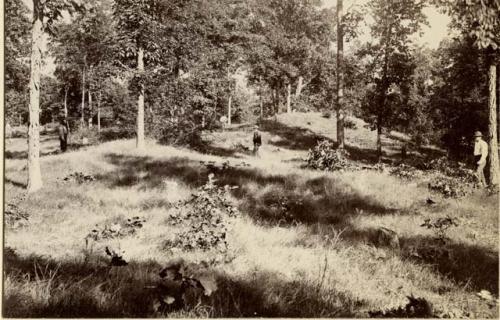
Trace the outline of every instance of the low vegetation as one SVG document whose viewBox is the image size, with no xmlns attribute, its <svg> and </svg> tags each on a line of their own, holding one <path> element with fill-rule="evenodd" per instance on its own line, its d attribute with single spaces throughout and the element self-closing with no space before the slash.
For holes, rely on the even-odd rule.
<svg viewBox="0 0 500 320">
<path fill-rule="evenodd" d="M 4 315 L 12 317 L 242 317 L 385 317 L 390 316 L 475 317 L 496 318 L 498 314 L 498 217 L 495 213 L 499 199 L 477 190 L 460 198 L 449 198 L 439 193 L 431 193 L 423 179 L 392 173 L 399 167 L 389 164 L 377 165 L 351 151 L 347 162 L 372 169 L 324 171 L 304 168 L 308 151 L 292 134 L 321 141 L 335 133 L 335 127 L 319 132 L 323 119 L 320 114 L 293 114 L 280 117 L 278 123 L 263 126 L 263 144 L 260 158 L 252 157 L 226 146 L 224 136 L 239 137 L 243 146 L 251 143 L 251 132 L 244 128 L 213 135 L 211 149 L 203 153 L 150 143 L 145 154 L 138 154 L 131 140 L 113 141 L 64 154 L 42 157 L 42 166 L 47 178 L 46 187 L 38 193 L 24 195 L 25 164 L 24 160 L 10 159 L 6 162 L 6 188 L 8 215 L 18 215 L 27 222 L 6 224 Z M 370 131 L 350 136 L 371 140 Z"/>
</svg>

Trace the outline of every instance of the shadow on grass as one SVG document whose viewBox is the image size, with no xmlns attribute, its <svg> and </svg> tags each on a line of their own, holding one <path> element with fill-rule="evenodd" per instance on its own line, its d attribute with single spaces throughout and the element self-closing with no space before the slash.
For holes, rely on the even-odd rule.
<svg viewBox="0 0 500 320">
<path fill-rule="evenodd" d="M 7 159 L 14 159 L 18 160 L 23 159 L 27 159 L 28 155 L 28 151 L 11 151 L 5 150 L 4 155 L 6 160 Z M 46 149 L 42 147 L 42 148 L 40 152 L 40 157 L 50 156 L 53 155 L 62 154 L 61 150 L 57 147 Z M 67 150 L 66 152 L 75 151 L 83 147 L 84 147 L 84 145 L 72 143 L 68 145 Z"/>
<path fill-rule="evenodd" d="M 280 175 L 265 175 L 260 170 L 253 168 L 231 166 L 225 169 L 209 168 L 202 163 L 183 158 L 174 158 L 155 160 L 148 157 L 141 157 L 109 154 L 105 157 L 109 162 L 117 166 L 117 170 L 97 178 L 109 187 L 139 186 L 139 189 L 157 188 L 161 186 L 166 178 L 172 178 L 181 181 L 188 186 L 196 188 L 207 182 L 208 173 L 214 173 L 219 185 L 235 185 L 239 187 L 231 193 L 239 200 L 241 211 L 253 213 L 251 217 L 257 222 L 275 224 L 279 222 L 290 223 L 294 221 L 304 223 L 329 223 L 340 224 L 354 214 L 365 212 L 372 215 L 391 214 L 398 212 L 404 214 L 400 208 L 389 208 L 372 197 L 363 195 L 361 190 L 356 189 L 344 181 L 333 177 L 325 177 L 305 179 L 296 174 Z"/>
<path fill-rule="evenodd" d="M 313 283 L 303 280 L 285 281 L 278 274 L 262 271 L 234 277 L 213 270 L 216 277 L 218 290 L 209 297 L 192 291 L 193 296 L 188 296 L 182 310 L 171 308 L 158 312 L 153 307 L 161 296 L 155 285 L 162 283 L 159 276 L 161 266 L 155 262 L 131 263 L 124 267 L 108 267 L 103 263 L 87 263 L 80 261 L 58 261 L 37 256 L 21 257 L 8 247 L 5 253 L 5 287 L 3 305 L 3 314 L 8 317 L 160 317 L 173 312 L 193 317 L 247 317 L 346 317 L 353 316 L 354 310 L 363 305 L 344 294 L 330 290 L 321 293 L 322 282 Z"/>
<path fill-rule="evenodd" d="M 24 189 L 28 186 L 26 185 L 28 184 L 17 181 L 11 179 L 4 176 L 5 182 L 6 183 L 12 184 L 13 186 Z"/>
<path fill-rule="evenodd" d="M 429 237 L 418 236 L 416 237 L 401 238 L 402 248 L 402 256 L 415 262 L 429 265 L 435 270 L 444 276 L 454 281 L 468 290 L 475 292 L 486 289 L 498 297 L 498 293 L 499 285 L 498 281 L 499 275 L 499 256 L 497 252 L 481 246 L 454 242 L 450 240 L 441 245 L 435 238 Z M 414 248 L 411 252 L 408 248 Z"/>
<path fill-rule="evenodd" d="M 278 141 L 269 141 L 271 145 L 290 149 L 306 151 L 313 148 L 320 141 L 326 140 L 332 143 L 336 146 L 336 141 L 322 135 L 314 133 L 312 130 L 300 127 L 291 127 L 279 122 L 269 121 L 263 121 L 262 130 L 278 136 L 282 139 Z M 351 160 L 368 164 L 374 164 L 378 162 L 378 158 L 376 152 L 375 145 L 371 148 L 363 148 L 353 145 L 346 145 L 346 149 L 349 153 Z M 383 154 L 381 161 L 387 163 L 394 163 L 404 161 L 401 157 L 401 149 L 393 143 L 383 142 Z M 443 156 L 445 153 L 438 149 L 424 146 L 413 152 L 407 158 L 412 158 L 431 159 Z M 406 140 L 396 135 L 390 134 L 387 137 L 398 143 L 406 143 Z"/>
<path fill-rule="evenodd" d="M 280 137 L 280 141 L 270 141 L 269 143 L 272 145 L 293 150 L 308 150 L 314 147 L 319 141 L 326 140 L 336 144 L 336 142 L 324 136 L 317 134 L 310 130 L 299 127 L 291 127 L 278 122 L 267 120 L 262 122 L 261 130 Z"/>
<path fill-rule="evenodd" d="M 246 153 L 245 150 L 238 150 L 234 148 L 225 148 L 213 145 L 214 144 L 207 144 L 193 149 L 199 152 L 204 154 L 213 155 L 225 158 L 227 157 L 238 158 L 243 158 L 237 154 L 240 153 Z"/>
<path fill-rule="evenodd" d="M 150 312 L 150 301 L 153 297 L 153 293 L 145 289 L 146 284 L 153 279 L 153 274 L 160 267 L 152 263 L 140 265 L 131 264 L 129 269 L 120 268 L 112 269 L 103 264 L 88 264 L 78 260 L 68 261 L 58 261 L 38 256 L 20 257 L 7 247 L 4 253 L 4 273 L 6 290 L 4 294 L 3 307 L 3 314 L 8 317 L 97 317 L 126 316 L 147 316 Z"/>
<path fill-rule="evenodd" d="M 414 263 L 426 265 L 430 267 L 436 272 L 447 278 L 452 280 L 458 285 L 472 292 L 478 292 L 485 289 L 489 291 L 498 297 L 499 257 L 498 253 L 492 250 L 481 246 L 454 242 L 448 239 L 444 243 L 437 239 L 429 236 L 421 236 L 403 237 L 399 238 L 400 249 L 390 248 L 389 244 L 381 244 L 379 241 L 379 234 L 378 229 L 372 228 L 357 229 L 356 226 L 349 225 L 345 225 L 336 229 L 346 228 L 341 236 L 342 240 L 351 243 L 362 243 L 384 248 L 397 255 Z M 325 228 L 311 228 L 308 236 L 320 234 L 324 235 Z"/>
<path fill-rule="evenodd" d="M 108 154 L 107 160 L 118 167 L 117 171 L 98 178 L 110 187 L 135 185 L 141 188 L 155 188 L 160 186 L 166 178 L 176 179 L 191 187 L 199 187 L 205 183 L 210 172 L 214 172 L 219 185 L 236 185 L 240 187 L 231 193 L 239 202 L 240 209 L 249 215 L 256 223 L 269 225 L 303 223 L 309 226 L 312 231 L 316 225 L 330 226 L 338 230 L 346 228 L 341 238 L 350 244 L 364 243 L 379 246 L 378 229 L 358 229 L 349 223 L 353 216 L 363 214 L 375 215 L 394 214 L 411 214 L 410 209 L 390 208 L 336 177 L 325 177 L 305 178 L 293 173 L 284 175 L 279 174 L 267 175 L 258 169 L 245 167 L 230 167 L 224 170 L 208 168 L 202 163 L 183 158 L 172 158 L 164 160 L 157 160 L 147 157 L 139 157 Z M 470 290 L 479 290 L 486 289 L 498 295 L 498 254 L 479 246 L 449 242 L 444 245 L 436 246 L 434 237 L 416 237 L 400 238 L 401 249 L 397 251 L 402 257 L 416 263 L 431 265 L 435 271 L 462 285 L 468 284 Z M 146 172 L 146 178 L 141 174 Z M 416 249 L 410 252 L 410 248 Z"/>
</svg>

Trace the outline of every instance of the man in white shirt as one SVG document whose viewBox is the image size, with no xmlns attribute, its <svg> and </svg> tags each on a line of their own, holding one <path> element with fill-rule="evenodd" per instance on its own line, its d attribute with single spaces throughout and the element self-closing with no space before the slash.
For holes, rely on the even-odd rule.
<svg viewBox="0 0 500 320">
<path fill-rule="evenodd" d="M 488 145 L 482 138 L 482 134 L 480 131 L 476 131 L 474 135 L 474 156 L 475 164 L 477 165 L 476 174 L 480 184 L 483 188 L 487 186 L 486 181 L 484 174 L 484 169 L 486 164 L 486 160 L 488 155 Z"/>
</svg>

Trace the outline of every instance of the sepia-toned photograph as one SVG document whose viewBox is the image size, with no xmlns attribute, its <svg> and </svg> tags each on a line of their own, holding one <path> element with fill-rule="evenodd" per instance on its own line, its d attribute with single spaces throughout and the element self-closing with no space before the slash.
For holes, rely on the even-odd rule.
<svg viewBox="0 0 500 320">
<path fill-rule="evenodd" d="M 3 89 L 3 241 L 2 318 L 499 318 L 499 130 L 500 0 L 4 0 Z"/>
</svg>

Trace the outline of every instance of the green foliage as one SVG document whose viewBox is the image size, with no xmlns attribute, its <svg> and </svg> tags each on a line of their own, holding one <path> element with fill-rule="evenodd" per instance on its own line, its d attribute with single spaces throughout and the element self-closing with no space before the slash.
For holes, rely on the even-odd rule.
<svg viewBox="0 0 500 320">
<path fill-rule="evenodd" d="M 473 170 L 467 168 L 466 164 L 461 162 L 451 161 L 446 157 L 442 157 L 433 159 L 424 163 L 423 168 L 429 170 L 436 170 L 450 177 L 460 178 L 469 183 L 473 183 L 475 180 L 475 176 Z"/>
<path fill-rule="evenodd" d="M 311 150 L 310 149 L 306 159 L 307 165 L 309 168 L 321 170 L 332 171 L 343 170 L 349 168 L 350 164 L 347 158 L 348 154 L 345 150 L 335 148 L 334 144 L 326 139 L 322 141 L 318 142 L 316 146 Z"/>
<path fill-rule="evenodd" d="M 57 25 L 57 32 L 50 40 L 49 48 L 57 63 L 55 75 L 59 82 L 53 90 L 58 96 L 58 107 L 61 114 L 63 109 L 63 102 L 65 98 L 70 118 L 81 116 L 81 108 L 82 90 L 86 90 L 84 115 L 85 119 L 96 116 L 96 104 L 111 100 L 115 101 L 101 105 L 101 109 L 110 109 L 115 105 L 124 104 L 116 100 L 122 99 L 127 100 L 127 91 L 116 94 L 117 80 L 121 82 L 126 79 L 126 73 L 120 73 L 115 63 L 117 52 L 118 41 L 114 24 L 110 22 L 112 18 L 109 1 L 91 1 L 86 4 L 87 10 L 74 15 L 70 22 L 63 22 Z M 92 110 L 88 103 L 88 94 L 89 90 L 93 96 Z M 82 76 L 86 76 L 83 84 Z"/>
<path fill-rule="evenodd" d="M 99 241 L 113 239 L 118 239 L 133 235 L 135 235 L 139 229 L 141 229 L 146 221 L 144 218 L 136 216 L 137 217 L 129 218 L 125 221 L 117 221 L 108 225 L 109 224 L 101 225 L 96 225 L 94 229 L 91 230 L 85 238 L 87 242 L 88 240 Z"/>
<path fill-rule="evenodd" d="M 75 182 L 76 182 L 79 184 L 91 182 L 95 180 L 95 178 L 93 175 L 85 174 L 81 172 L 74 172 L 63 178 L 63 181 L 70 182 L 70 181 Z"/>
<path fill-rule="evenodd" d="M 28 112 L 27 106 L 28 102 L 29 58 L 28 58 L 30 43 L 29 39 L 30 25 L 28 10 L 25 4 L 20 0 L 6 0 L 5 5 L 5 71 L 5 116 L 8 123 L 20 125 L 27 116 Z"/>
<path fill-rule="evenodd" d="M 477 130 L 484 131 L 487 126 L 488 120 L 487 108 L 483 107 L 487 104 L 488 93 L 485 61 L 479 49 L 475 48 L 473 39 L 467 36 L 460 36 L 452 40 L 443 41 L 436 55 L 438 55 L 435 82 L 430 102 L 430 112 L 435 128 L 443 128 L 438 131 L 441 142 L 451 153 L 455 158 L 464 159 L 472 152 L 472 133 Z"/>
<path fill-rule="evenodd" d="M 457 1 L 449 0 L 433 0 L 437 5 L 445 9 L 453 18 L 452 22 L 455 27 L 466 32 L 475 39 L 475 46 L 480 49 L 485 49 L 500 50 L 500 21 L 497 14 L 500 12 L 500 2 L 496 0 L 486 0 L 488 1 L 476 0 Z"/>
<path fill-rule="evenodd" d="M 446 234 L 450 228 L 459 226 L 457 218 L 448 217 L 440 217 L 433 219 L 428 218 L 424 220 L 424 223 L 420 226 L 434 231 L 437 239 L 444 242 L 447 237 Z"/>
<path fill-rule="evenodd" d="M 168 262 L 159 275 L 161 279 L 158 283 L 156 287 L 158 294 L 158 300 L 154 302 L 154 308 L 156 312 L 162 312 L 168 310 L 169 306 L 180 308 L 188 304 L 190 300 L 190 296 L 194 294 L 199 302 L 201 294 L 209 296 L 218 289 L 217 282 L 213 271 L 209 269 L 208 264 L 204 262 L 196 263 L 188 263 L 179 258 Z"/>
<path fill-rule="evenodd" d="M 391 175 L 397 176 L 399 178 L 407 180 L 412 180 L 416 179 L 420 177 L 422 172 L 416 169 L 412 166 L 411 166 L 404 164 L 400 164 L 390 170 Z"/>
<path fill-rule="evenodd" d="M 14 202 L 6 203 L 4 213 L 5 225 L 10 228 L 14 229 L 19 228 L 25 226 L 29 223 L 29 217 L 30 217 L 29 213 L 19 207 L 19 204 Z"/>
<path fill-rule="evenodd" d="M 471 193 L 474 186 L 474 184 L 462 178 L 454 178 L 442 175 L 438 175 L 431 180 L 428 185 L 429 190 L 434 191 L 440 193 L 445 197 L 450 198 L 458 198 L 463 197 Z"/>
<path fill-rule="evenodd" d="M 312 99 L 313 107 L 329 105 L 330 92 L 323 90 L 317 83 L 331 80 L 329 69 L 332 65 L 328 52 L 329 48 L 328 44 L 332 41 L 334 36 L 333 27 L 334 20 L 332 10 L 319 10 L 319 1 L 292 0 L 294 1 L 255 1 L 255 7 L 251 8 L 257 14 L 255 18 L 263 27 L 255 28 L 250 31 L 255 34 L 249 47 L 248 60 L 250 72 L 250 81 L 254 83 L 264 82 L 274 93 L 271 103 L 278 109 L 280 102 L 285 100 L 286 86 L 290 82 L 294 87 L 300 75 L 309 85 L 305 88 L 315 91 L 316 97 Z M 298 109 L 302 106 L 299 99 Z M 313 81 L 317 85 L 312 85 Z"/>
<path fill-rule="evenodd" d="M 85 12 L 86 7 L 86 3 L 80 0 L 33 0 L 33 4 L 35 16 L 39 18 L 43 21 L 44 30 L 53 36 L 56 32 L 56 28 L 54 28 L 56 22 L 63 17 L 63 12 L 66 12 L 70 14 Z"/>
<path fill-rule="evenodd" d="M 347 129 L 355 130 L 357 129 L 357 125 L 355 121 L 352 120 L 352 118 L 345 118 L 344 121 L 344 127 Z"/>
<path fill-rule="evenodd" d="M 168 244 L 171 247 L 186 250 L 193 250 L 197 249 L 206 250 L 215 250 L 220 253 L 226 253 L 228 246 L 226 237 L 231 218 L 235 217 L 238 213 L 238 209 L 233 206 L 228 198 L 229 185 L 223 188 L 215 185 L 214 175 L 210 173 L 208 182 L 203 186 L 199 188 L 197 193 L 192 195 L 190 199 L 181 202 L 176 205 L 176 211 L 169 216 L 169 223 L 174 226 L 180 227 L 181 231 L 176 235 L 175 240 Z"/>
<path fill-rule="evenodd" d="M 371 35 L 374 41 L 368 43 L 358 51 L 359 57 L 368 61 L 365 71 L 370 79 L 363 102 L 361 116 L 375 128 L 391 128 L 400 123 L 400 118 L 408 102 L 412 74 L 415 68 L 410 51 L 411 36 L 420 30 L 421 25 L 426 23 L 426 19 L 422 12 L 424 2 L 416 2 L 408 0 L 402 1 L 390 0 L 392 1 L 372 0 L 366 5 L 375 22 L 371 26 Z"/>
</svg>

